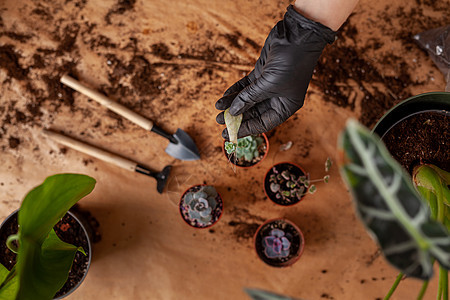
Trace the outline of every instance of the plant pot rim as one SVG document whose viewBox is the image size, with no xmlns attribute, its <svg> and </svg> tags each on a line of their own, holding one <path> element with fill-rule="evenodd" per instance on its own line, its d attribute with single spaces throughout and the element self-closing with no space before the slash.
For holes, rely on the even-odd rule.
<svg viewBox="0 0 450 300">
<path fill-rule="evenodd" d="M 288 161 L 283 161 L 272 165 L 266 172 L 265 177 L 264 175 L 263 187 L 265 195 L 274 203 L 279 206 L 284 207 L 289 207 L 297 204 L 304 200 L 304 199 L 308 194 L 303 195 L 299 201 L 294 203 L 284 205 L 276 202 L 270 197 L 268 191 L 267 193 L 265 182 L 267 177 L 269 173 L 272 169 L 274 167 L 283 164 L 289 164 L 294 166 L 301 170 L 305 175 L 307 174 L 303 168 L 299 165 L 295 163 Z"/>
<path fill-rule="evenodd" d="M 57 300 L 65 298 L 74 292 L 82 283 L 86 277 L 90 267 L 92 260 L 92 244 L 90 238 L 86 229 L 82 222 L 76 217 L 74 213 L 67 211 L 67 213 L 65 213 L 71 215 L 70 216 L 76 220 L 81 227 L 86 237 L 89 249 L 88 258 L 88 263 L 86 267 L 86 270 L 83 276 L 77 284 L 70 290 L 65 294 L 53 299 L 53 300 Z M 6 217 L 4 221 L 0 224 L 0 231 L 2 230 L 1 229 L 8 220 L 13 216 L 19 212 L 19 209 L 15 209 L 11 214 Z"/>
<path fill-rule="evenodd" d="M 222 204 L 222 211 L 216 221 L 209 225 L 204 227 L 198 227 L 194 226 L 187 222 L 187 221 L 184 217 L 181 211 L 181 205 L 185 194 L 192 188 L 202 186 L 213 186 L 215 189 L 215 186 L 207 184 L 195 184 L 193 185 L 192 185 L 185 190 L 180 198 L 180 200 L 178 206 L 179 209 L 178 210 L 184 222 L 185 223 L 191 227 L 197 229 L 204 229 L 209 228 L 218 223 L 221 218 L 223 214 L 223 210 L 224 202 L 222 197 L 216 189 L 216 191 L 218 195 L 221 200 Z"/>
<path fill-rule="evenodd" d="M 255 251 L 260 259 L 262 261 L 267 265 L 278 268 L 283 268 L 291 266 L 296 262 L 299 260 L 303 253 L 304 249 L 305 241 L 304 236 L 302 232 L 298 226 L 293 222 L 286 218 L 282 217 L 278 218 L 274 218 L 267 220 L 260 225 L 256 231 L 253 238 L 253 244 Z M 282 221 L 292 226 L 299 234 L 301 242 L 298 250 L 296 256 L 279 266 L 274 266 L 267 263 L 263 260 L 260 257 L 257 250 L 256 243 L 258 234 L 263 227 L 268 224 L 273 222 L 275 221 Z"/>
<path fill-rule="evenodd" d="M 249 166 L 241 166 L 236 164 L 232 162 L 228 159 L 228 156 L 225 150 L 225 144 L 226 140 L 223 141 L 222 146 L 222 151 L 228 161 L 237 167 L 243 169 L 249 169 L 254 167 L 261 163 L 267 156 L 269 151 L 269 140 L 266 134 L 265 133 L 261 133 L 261 135 L 264 138 L 266 146 L 266 151 L 261 159 L 253 165 Z"/>
<path fill-rule="evenodd" d="M 414 114 L 422 112 L 430 111 L 445 110 L 450 111 L 450 92 L 427 92 L 410 97 L 395 105 L 384 114 L 373 127 L 372 132 L 377 134 L 381 138 L 394 126 L 399 122 L 408 117 Z"/>
</svg>

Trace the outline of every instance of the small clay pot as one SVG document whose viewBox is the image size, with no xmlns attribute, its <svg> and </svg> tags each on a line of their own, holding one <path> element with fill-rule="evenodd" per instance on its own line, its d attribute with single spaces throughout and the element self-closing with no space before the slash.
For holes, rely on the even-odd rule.
<svg viewBox="0 0 450 300">
<path fill-rule="evenodd" d="M 55 295 L 53 299 L 61 299 L 66 297 L 75 291 L 81 284 L 85 278 L 90 267 L 92 256 L 92 234 L 93 230 L 87 221 L 81 216 L 75 216 L 75 214 L 69 211 L 54 227 L 56 233 L 64 242 L 72 244 L 76 246 L 82 246 L 88 256 L 84 256 L 81 252 L 77 252 L 71 269 L 69 273 L 69 278 L 64 285 Z M 7 269 L 11 269 L 15 263 L 17 255 L 9 250 L 6 246 L 6 240 L 9 235 L 16 234 L 18 230 L 17 220 L 18 214 L 18 210 L 16 210 L 5 219 L 0 226 L 0 250 L 2 254 L 0 261 Z M 71 281 L 70 278 L 74 278 L 78 276 L 78 281 Z M 77 232 L 80 233 L 76 236 L 71 233 Z"/>
<path fill-rule="evenodd" d="M 212 218 L 208 223 L 204 224 L 195 219 L 191 219 L 189 215 L 188 206 L 184 202 L 185 195 L 189 192 L 195 192 L 199 191 L 202 187 L 208 185 L 202 184 L 198 185 L 195 185 L 188 188 L 182 195 L 180 199 L 179 206 L 179 210 L 182 217 L 185 222 L 189 225 L 195 228 L 200 229 L 208 228 L 212 226 L 219 221 L 223 211 L 223 201 L 218 191 L 215 200 L 216 200 L 217 204 L 216 208 L 212 212 Z"/>
<path fill-rule="evenodd" d="M 286 267 L 290 266 L 299 260 L 303 252 L 304 246 L 304 237 L 300 229 L 292 222 L 285 219 L 280 218 L 267 221 L 260 226 L 256 232 L 254 238 L 254 246 L 257 254 L 262 261 L 268 265 L 274 267 Z M 289 241 L 289 248 L 285 248 L 281 247 L 278 255 L 274 257 L 273 254 L 278 252 L 274 250 L 274 243 L 280 243 L 281 239 Z M 277 237 L 276 241 L 274 241 L 274 237 Z M 281 232 L 283 234 L 276 234 Z"/>
<path fill-rule="evenodd" d="M 266 135 L 266 134 L 263 133 L 259 136 L 263 137 L 264 141 L 260 147 L 260 152 L 264 153 L 254 160 L 254 161 L 250 162 L 244 161 L 246 160 L 235 161 L 235 154 L 231 154 L 229 155 L 225 150 L 225 142 L 227 141 L 224 141 L 222 146 L 222 150 L 227 160 L 234 165 L 235 165 L 240 168 L 246 169 L 251 168 L 257 165 L 266 158 L 267 155 L 269 151 L 269 141 Z"/>
<path fill-rule="evenodd" d="M 276 193 L 272 192 L 270 188 L 270 176 L 275 174 L 273 170 L 275 167 L 281 175 L 281 171 L 287 170 L 296 175 L 297 177 L 306 175 L 306 172 L 299 166 L 291 162 L 281 162 L 272 166 L 266 173 L 264 180 L 264 190 L 265 194 L 270 200 L 279 205 L 284 206 L 290 206 L 299 203 L 307 195 L 303 195 L 299 200 L 297 197 L 288 197 L 288 201 L 276 197 Z M 305 190 L 306 192 L 306 187 Z"/>
</svg>

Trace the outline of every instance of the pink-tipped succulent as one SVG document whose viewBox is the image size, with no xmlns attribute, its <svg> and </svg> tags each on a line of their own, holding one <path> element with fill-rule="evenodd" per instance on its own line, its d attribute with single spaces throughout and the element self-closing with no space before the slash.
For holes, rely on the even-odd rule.
<svg viewBox="0 0 450 300">
<path fill-rule="evenodd" d="M 284 231 L 277 229 L 272 229 L 269 236 L 263 237 L 263 246 L 265 251 L 265 255 L 269 258 L 273 259 L 278 258 L 284 258 L 289 256 L 291 243 L 286 237 Z"/>
</svg>

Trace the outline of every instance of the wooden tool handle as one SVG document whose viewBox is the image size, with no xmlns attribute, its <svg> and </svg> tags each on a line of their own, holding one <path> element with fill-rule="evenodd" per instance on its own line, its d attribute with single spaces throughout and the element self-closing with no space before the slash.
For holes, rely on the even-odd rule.
<svg viewBox="0 0 450 300">
<path fill-rule="evenodd" d="M 134 112 L 118 103 L 111 100 L 104 95 L 96 91 L 85 86 L 75 79 L 66 74 L 61 77 L 60 81 L 64 84 L 92 99 L 97 102 L 111 110 L 145 129 L 150 130 L 153 128 L 153 122 Z"/>
<path fill-rule="evenodd" d="M 78 151 L 89 155 L 122 168 L 132 171 L 136 170 L 137 163 L 121 157 L 110 153 L 90 145 L 85 144 L 81 142 L 60 134 L 44 129 L 43 132 L 46 136 L 50 137 L 53 140 Z"/>
</svg>

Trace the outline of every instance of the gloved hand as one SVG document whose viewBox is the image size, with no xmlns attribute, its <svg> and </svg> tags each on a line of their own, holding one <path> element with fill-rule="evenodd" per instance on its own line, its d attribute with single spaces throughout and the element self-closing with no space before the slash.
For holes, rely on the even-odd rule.
<svg viewBox="0 0 450 300">
<path fill-rule="evenodd" d="M 243 120 L 237 137 L 241 137 L 266 132 L 282 123 L 303 106 L 304 99 L 313 71 L 318 59 L 326 45 L 334 41 L 336 32 L 321 24 L 308 19 L 297 12 L 291 4 L 288 8 L 282 21 L 278 22 L 269 34 L 253 71 L 226 90 L 222 98 L 217 101 L 215 105 L 217 109 L 224 110 L 230 107 L 230 115 L 236 115 L 243 114 Z M 220 124 L 224 124 L 224 116 L 222 111 L 215 120 Z M 227 140 L 228 133 L 225 128 L 221 135 Z"/>
</svg>

